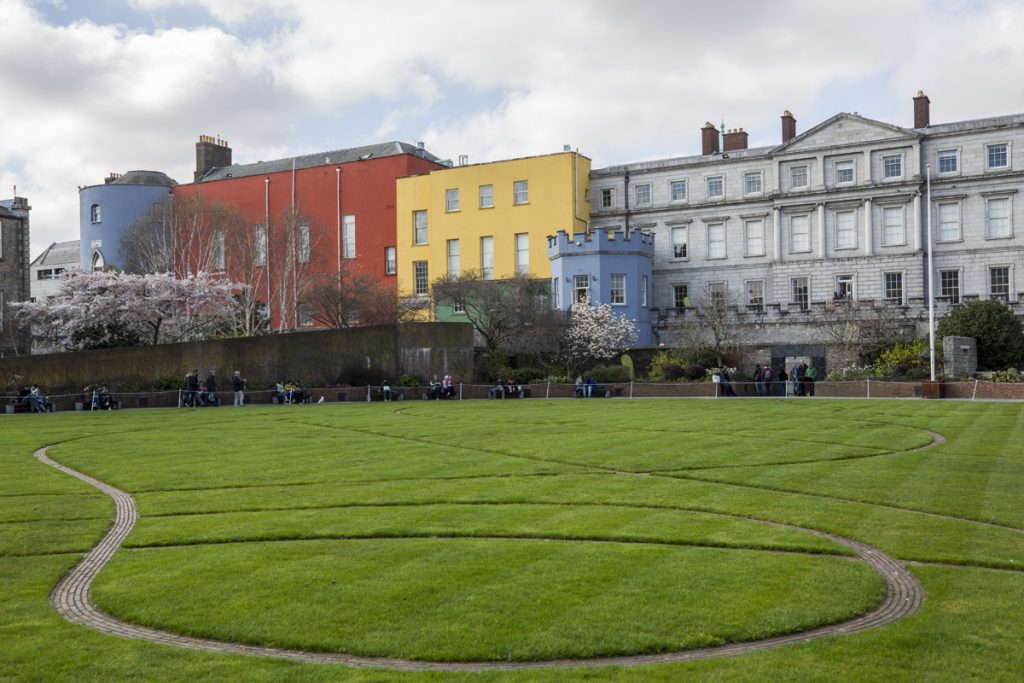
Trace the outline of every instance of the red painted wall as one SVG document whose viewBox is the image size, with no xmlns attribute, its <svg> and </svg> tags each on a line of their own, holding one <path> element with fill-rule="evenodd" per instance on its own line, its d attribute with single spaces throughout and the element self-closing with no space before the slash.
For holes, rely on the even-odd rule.
<svg viewBox="0 0 1024 683">
<path fill-rule="evenodd" d="M 338 270 L 339 237 L 337 169 L 341 168 L 341 215 L 354 215 L 356 227 L 356 258 L 343 260 L 342 267 L 370 274 L 393 286 L 395 275 L 385 275 L 385 247 L 396 247 L 395 178 L 425 173 L 442 166 L 411 154 L 405 154 L 296 170 L 294 174 L 295 202 L 298 214 L 309 221 L 311 250 L 310 262 L 306 268 L 309 274 L 336 274 Z M 292 204 L 293 172 L 284 172 L 225 179 L 175 186 L 172 195 L 186 197 L 201 194 L 208 200 L 232 205 L 252 226 L 265 221 L 265 194 L 269 177 L 269 213 L 272 231 L 275 222 L 280 222 Z M 227 256 L 228 277 L 232 277 L 230 252 Z M 272 307 L 275 328 L 278 324 L 276 307 Z M 271 252 L 270 261 L 273 268 L 274 256 Z"/>
</svg>

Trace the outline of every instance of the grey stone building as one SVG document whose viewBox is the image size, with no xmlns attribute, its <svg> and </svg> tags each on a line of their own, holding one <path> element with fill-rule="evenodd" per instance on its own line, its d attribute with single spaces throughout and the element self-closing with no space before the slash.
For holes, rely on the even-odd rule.
<svg viewBox="0 0 1024 683">
<path fill-rule="evenodd" d="M 30 207 L 26 199 L 21 196 L 13 199 L 0 201 L 0 356 L 28 352 L 30 339 L 16 324 L 10 307 L 12 303 L 28 300 L 30 294 L 29 279 L 29 260 L 30 238 L 29 213 Z"/>
<path fill-rule="evenodd" d="M 30 264 L 30 297 L 33 302 L 58 294 L 62 288 L 64 273 L 74 268 L 80 268 L 80 240 L 53 243 L 41 252 Z"/>
<path fill-rule="evenodd" d="M 756 349 L 757 360 L 782 367 L 787 357 L 813 357 L 822 368 L 850 361 L 835 350 L 843 345 L 836 325 L 824 324 L 853 310 L 890 319 L 896 325 L 927 333 L 927 226 L 930 212 L 934 249 L 934 282 L 938 317 L 963 300 L 996 296 L 1024 313 L 1024 204 L 1015 197 L 1024 182 L 1024 114 L 931 125 L 928 98 L 921 92 L 914 99 L 914 127 L 902 127 L 842 112 L 798 135 L 794 115 L 784 112 L 780 145 L 748 149 L 746 131 L 719 131 L 709 122 L 702 130 L 702 154 L 592 170 L 592 227 L 647 231 L 656 235 L 653 274 L 654 337 L 658 343 L 676 344 L 687 313 L 683 300 L 726 302 L 740 329 L 737 341 Z M 930 201 L 926 177 L 930 166 Z"/>
</svg>

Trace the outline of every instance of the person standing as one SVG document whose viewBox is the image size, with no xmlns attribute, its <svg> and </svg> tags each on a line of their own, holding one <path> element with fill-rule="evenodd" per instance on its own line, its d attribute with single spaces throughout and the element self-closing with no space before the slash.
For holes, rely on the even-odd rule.
<svg viewBox="0 0 1024 683">
<path fill-rule="evenodd" d="M 194 368 L 185 376 L 185 391 L 183 399 L 184 406 L 191 408 L 195 408 L 198 389 L 198 368 Z"/>
<path fill-rule="evenodd" d="M 391 402 L 391 389 L 389 381 L 385 378 L 382 383 L 382 397 L 385 402 Z"/>
<path fill-rule="evenodd" d="M 234 394 L 234 406 L 243 406 L 245 402 L 244 392 L 246 387 L 246 380 L 241 377 L 240 371 L 234 370 L 232 377 L 232 387 Z"/>
<path fill-rule="evenodd" d="M 216 388 L 215 368 L 210 368 L 207 376 L 205 382 L 206 400 L 209 405 L 219 405 L 219 402 L 216 396 L 217 386 Z"/>
</svg>

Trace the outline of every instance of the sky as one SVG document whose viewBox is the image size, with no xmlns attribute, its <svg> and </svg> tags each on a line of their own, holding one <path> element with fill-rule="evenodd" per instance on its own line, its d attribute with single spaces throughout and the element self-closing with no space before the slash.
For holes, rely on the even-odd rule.
<svg viewBox="0 0 1024 683">
<path fill-rule="evenodd" d="M 0 0 L 0 125 L 0 199 L 25 195 L 31 204 L 32 258 L 53 241 L 78 239 L 78 187 L 99 184 L 111 172 L 158 169 L 182 183 L 192 180 L 197 137 L 210 134 L 229 141 L 235 162 L 245 163 L 393 140 L 422 142 L 439 157 L 483 162 L 560 151 L 566 143 L 592 159 L 595 167 L 700 153 L 700 127 L 707 121 L 749 131 L 751 147 L 780 143 L 782 111 L 792 110 L 800 133 L 842 111 L 899 125 L 913 126 L 912 97 L 921 89 L 930 97 L 932 124 L 1024 112 L 1024 3 L 1019 0 L 859 0 L 854 4 L 814 0 L 699 0 L 516 0 Z"/>
</svg>

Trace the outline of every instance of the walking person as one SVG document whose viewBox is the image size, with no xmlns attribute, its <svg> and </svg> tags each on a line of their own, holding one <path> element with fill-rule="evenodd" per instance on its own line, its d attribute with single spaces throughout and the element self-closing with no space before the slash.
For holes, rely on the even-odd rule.
<svg viewBox="0 0 1024 683">
<path fill-rule="evenodd" d="M 246 380 L 241 377 L 240 371 L 234 370 L 232 377 L 232 387 L 234 394 L 234 406 L 244 406 L 245 400 L 244 392 L 246 387 Z"/>
<path fill-rule="evenodd" d="M 215 368 L 210 368 L 205 381 L 205 397 L 207 404 L 217 406 L 219 402 L 216 396 L 217 386 L 216 388 Z"/>
<path fill-rule="evenodd" d="M 198 368 L 194 368 L 185 376 L 185 392 L 183 398 L 183 403 L 185 407 L 194 408 L 196 404 L 199 383 L 198 378 Z"/>
</svg>

